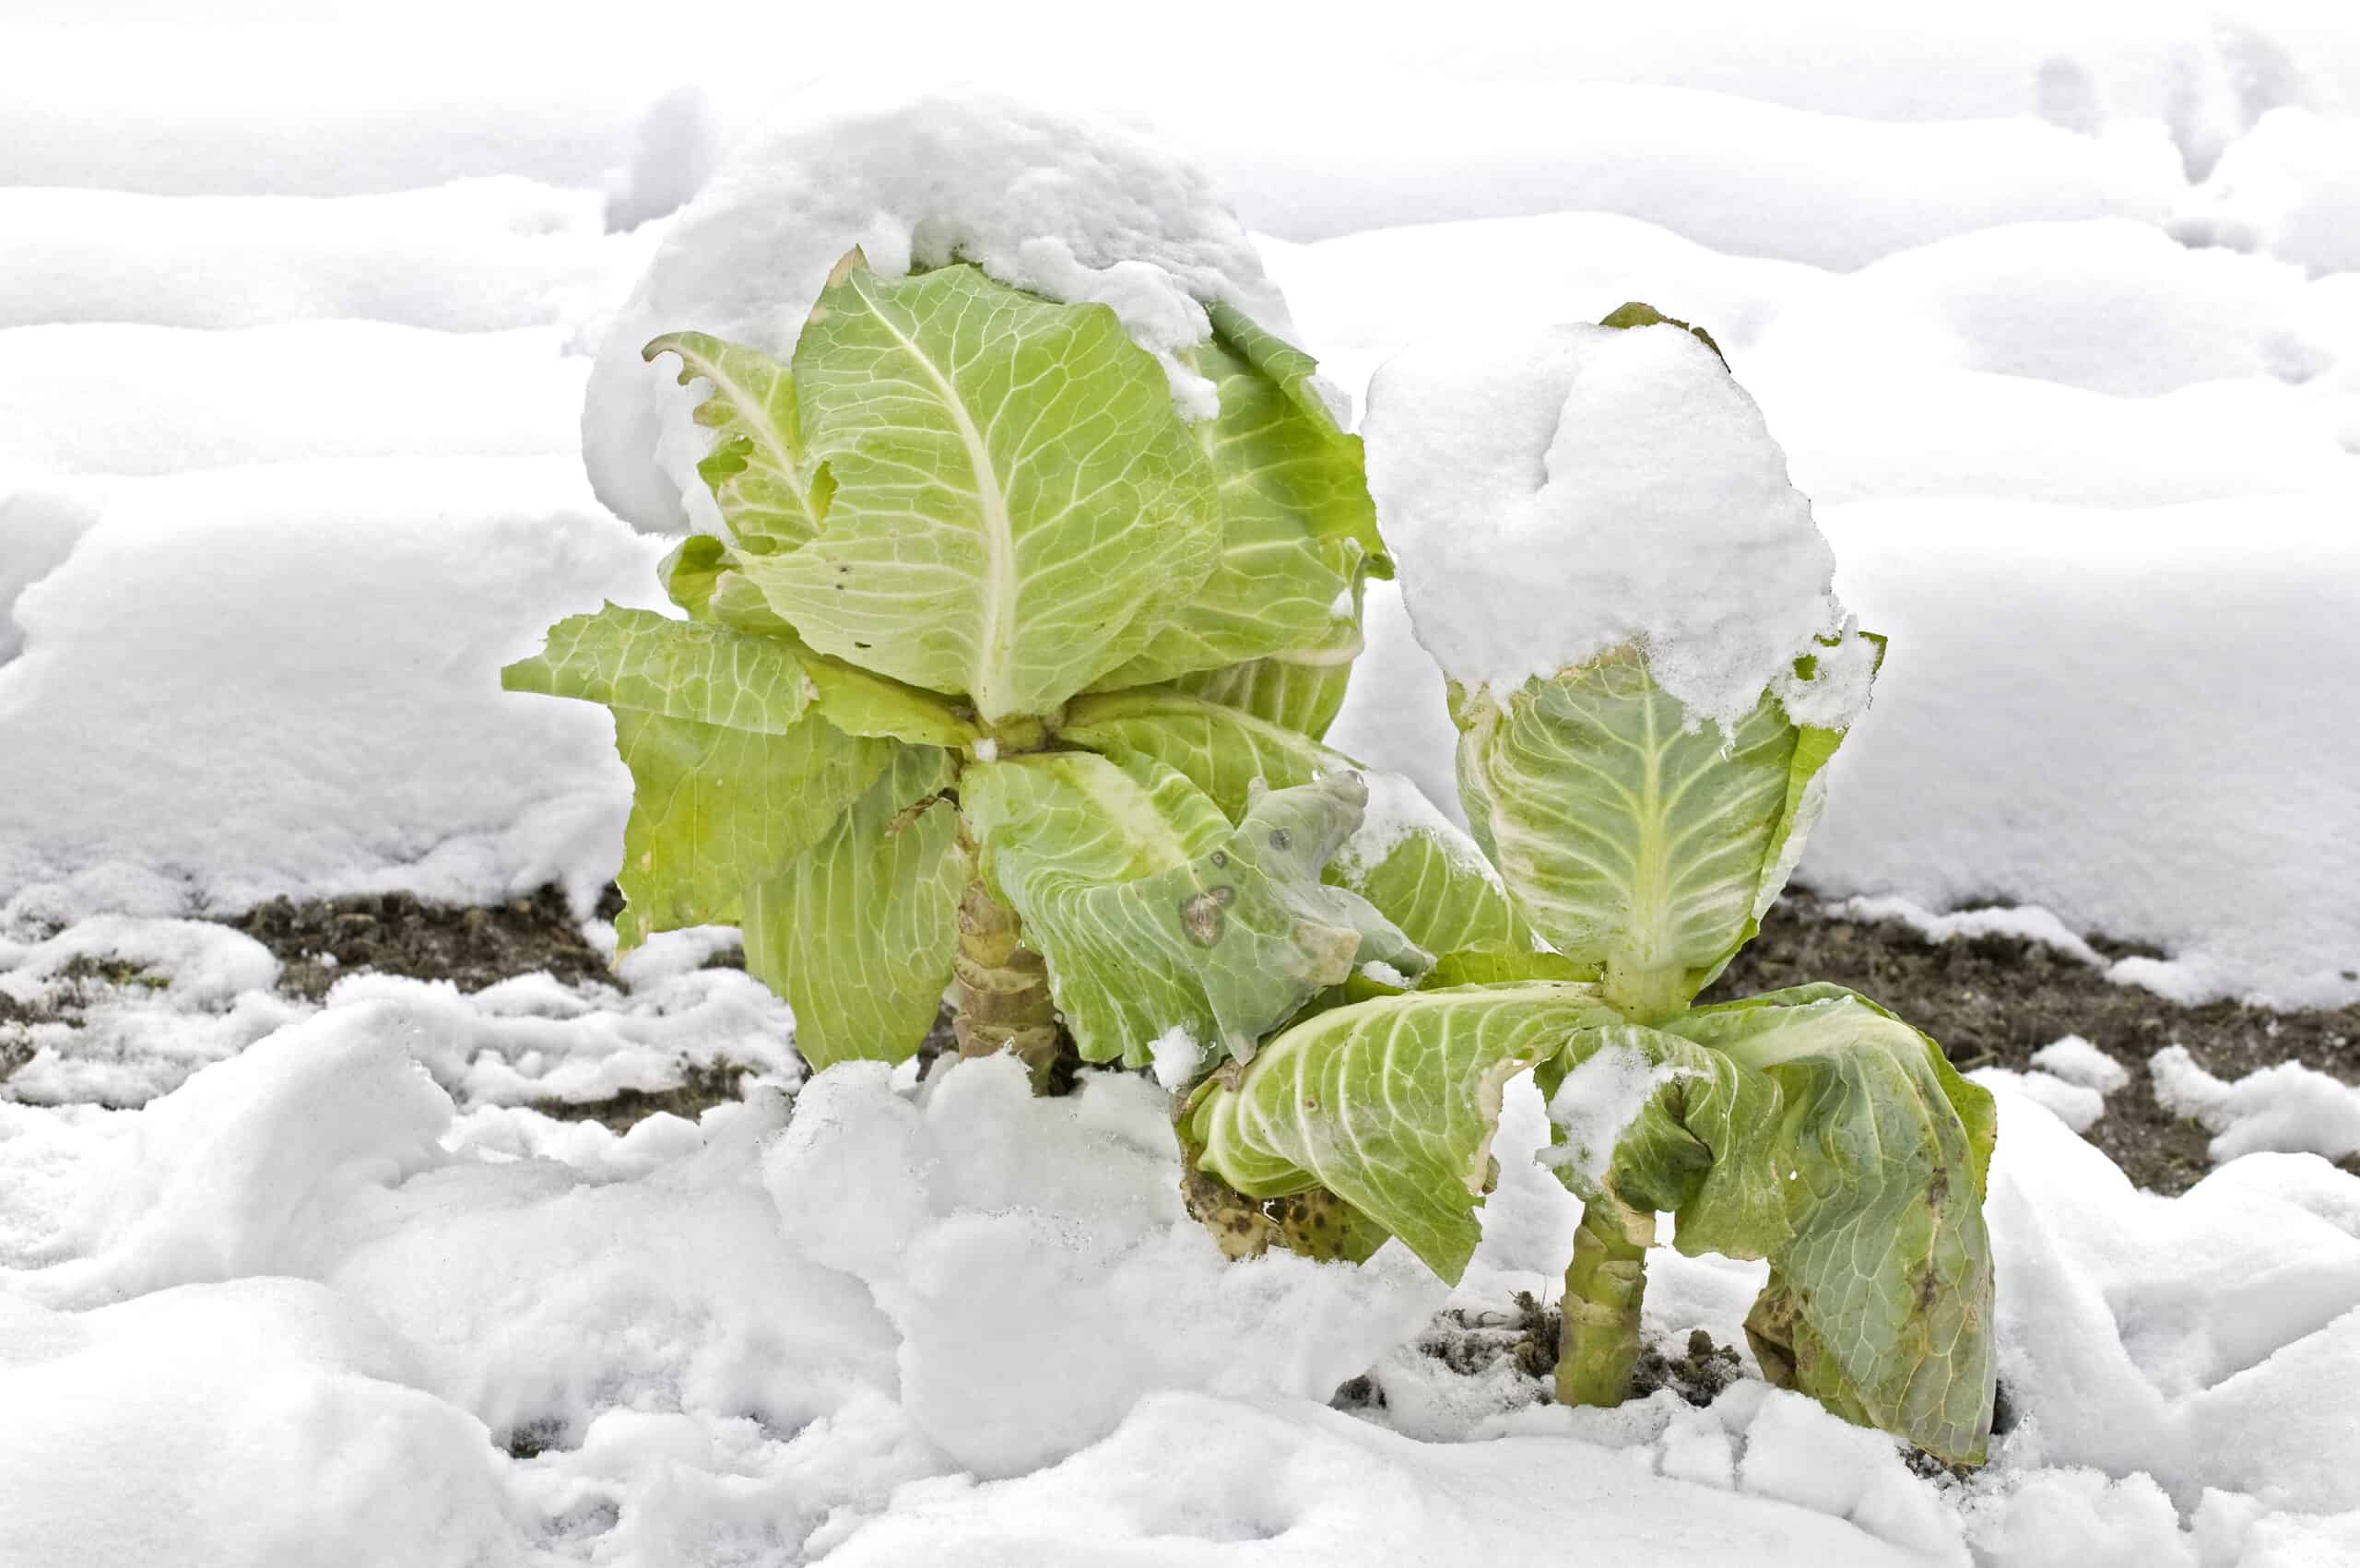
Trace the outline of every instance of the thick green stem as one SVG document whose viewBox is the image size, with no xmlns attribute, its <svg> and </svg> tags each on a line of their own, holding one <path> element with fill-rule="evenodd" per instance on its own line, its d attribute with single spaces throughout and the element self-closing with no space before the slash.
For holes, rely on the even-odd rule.
<svg viewBox="0 0 2360 1568">
<path fill-rule="evenodd" d="M 1571 1405 L 1614 1406 L 1624 1399 L 1641 1347 L 1640 1322 L 1645 1286 L 1645 1254 L 1655 1239 L 1655 1215 L 1635 1210 L 1602 1193 L 1586 1198 L 1563 1303 L 1564 1319 L 1555 1382 L 1558 1401 Z"/>
<path fill-rule="evenodd" d="M 1052 1092 L 1057 1086 L 1064 1043 L 1041 955 L 1023 946 L 1018 918 L 977 878 L 965 889 L 959 909 L 959 942 L 954 966 L 958 1004 L 954 1031 L 962 1056 L 981 1056 L 1006 1049 L 1020 1057 L 1030 1070 L 1036 1093 Z"/>
</svg>

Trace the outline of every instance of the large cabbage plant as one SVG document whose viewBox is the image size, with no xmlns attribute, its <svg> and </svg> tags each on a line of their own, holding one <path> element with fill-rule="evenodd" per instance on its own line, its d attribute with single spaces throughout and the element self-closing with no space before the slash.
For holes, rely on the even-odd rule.
<svg viewBox="0 0 2360 1568">
<path fill-rule="evenodd" d="M 1666 1211 L 1681 1249 L 1769 1260 L 1770 1280 L 1746 1326 L 1766 1374 L 1953 1460 L 1981 1457 L 1992 1403 L 1990 1253 L 1979 1214 L 1993 1113 L 1927 1037 L 1856 994 L 1821 985 L 1698 1008 L 1692 1002 L 1753 932 L 1800 853 L 1839 733 L 1793 724 L 1772 697 L 1729 732 L 1693 725 L 1629 647 L 1504 695 L 1453 690 L 1461 790 L 1477 843 L 1323 742 L 1357 652 L 1363 580 L 1389 572 L 1354 437 L 1339 426 L 1306 356 L 1220 302 L 1189 364 L 1219 388 L 1218 416 L 1191 423 L 1174 407 L 1166 373 L 1103 306 L 1044 301 L 960 264 L 889 279 L 854 253 L 833 273 L 786 361 L 691 332 L 659 338 L 716 439 L 701 467 L 726 532 L 689 537 L 660 573 L 679 615 L 608 607 L 560 623 L 504 684 L 608 705 L 636 790 L 625 837 L 620 946 L 689 924 L 739 924 L 749 969 L 790 1002 L 809 1063 L 910 1057 L 950 994 L 962 1053 L 1015 1052 L 1049 1088 L 1064 1057 L 1154 1069 L 1176 1091 L 1189 1206 L 1237 1256 L 1275 1244 L 1356 1262 L 1391 1236 L 1454 1281 L 1472 1254 L 1504 1086 L 1535 1072 L 1561 1130 L 1547 1160 L 1585 1205 L 1568 1278 L 1558 1393 L 1570 1402 L 1618 1402 L 1638 1350 L 1645 1255 Z"/>
</svg>

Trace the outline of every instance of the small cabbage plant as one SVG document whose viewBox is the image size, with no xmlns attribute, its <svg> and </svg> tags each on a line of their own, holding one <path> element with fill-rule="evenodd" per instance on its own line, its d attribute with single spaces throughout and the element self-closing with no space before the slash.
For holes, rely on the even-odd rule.
<svg viewBox="0 0 2360 1568">
<path fill-rule="evenodd" d="M 1792 722 L 1773 696 L 1728 731 L 1694 725 L 1630 646 L 1502 694 L 1452 689 L 1470 843 L 1415 795 L 1322 743 L 1359 649 L 1362 582 L 1389 572 L 1355 437 L 1339 428 L 1306 356 L 1218 301 L 1188 365 L 1219 389 L 1219 413 L 1193 423 L 1107 307 L 1040 299 L 960 264 L 887 279 L 853 253 L 830 277 L 787 361 L 690 332 L 659 338 L 717 440 L 701 466 L 726 533 L 691 536 L 660 570 L 679 616 L 612 607 L 560 622 L 506 685 L 608 705 L 636 790 L 625 839 L 619 946 L 689 924 L 741 925 L 748 968 L 793 1005 L 798 1048 L 814 1067 L 916 1053 L 949 990 L 961 1053 L 1015 1052 L 1047 1090 L 1066 1058 L 1150 1068 L 1175 1092 L 1189 1207 L 1234 1256 L 1274 1246 L 1358 1262 L 1392 1237 L 1452 1281 L 1470 1259 L 1505 1084 L 1534 1072 L 1559 1132 L 1545 1158 L 1584 1206 L 1566 1283 L 1558 1395 L 1573 1403 L 1619 1402 L 1638 1355 L 1645 1257 L 1665 1212 L 1682 1251 L 1769 1260 L 1769 1280 L 1746 1326 L 1765 1373 L 1952 1461 L 1982 1457 L 1993 1396 L 1990 1252 L 1980 1215 L 1993 1110 L 1927 1037 L 1863 997 L 1823 984 L 1701 1008 L 1693 1002 L 1752 934 L 1800 852 L 1840 733 Z"/>
</svg>

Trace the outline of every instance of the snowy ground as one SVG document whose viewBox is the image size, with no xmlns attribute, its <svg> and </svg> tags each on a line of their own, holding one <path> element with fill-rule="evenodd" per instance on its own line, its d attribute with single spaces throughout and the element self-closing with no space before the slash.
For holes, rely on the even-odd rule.
<svg viewBox="0 0 2360 1568">
<path fill-rule="evenodd" d="M 999 1065 L 802 1082 L 781 1006 L 690 933 L 660 941 L 608 983 L 519 975 L 480 991 L 366 973 L 299 996 L 259 944 L 203 920 L 267 897 L 402 889 L 464 903 L 562 883 L 585 910 L 615 869 L 627 784 L 599 713 L 499 692 L 493 672 L 569 608 L 653 600 L 654 540 L 600 509 L 584 480 L 576 420 L 601 328 L 724 137 L 777 88 L 741 62 L 686 93 L 567 37 L 537 54 L 577 88 L 359 89 L 247 61 L 204 97 L 136 60 L 74 76 L 72 36 L 27 29 L 23 85 L 0 115 L 0 1562 L 1479 1563 L 1552 1560 L 2283 1568 L 2360 1560 L 2360 1181 L 2322 1160 L 2360 1150 L 2360 1096 L 2305 1068 L 2224 1083 L 2166 1055 L 2153 1081 L 2216 1134 L 2214 1173 L 2177 1199 L 2142 1193 L 2069 1128 L 2116 1088 L 2106 1059 L 2072 1046 L 2007 1075 L 1991 1200 L 2010 1430 L 1976 1479 L 1918 1476 L 1892 1447 L 1750 1377 L 1701 1410 L 1667 1393 L 1611 1414 L 1552 1408 L 1508 1358 L 1469 1374 L 1429 1350 L 1562 1273 L 1572 1199 L 1516 1157 L 1542 1136 L 1537 1100 L 1514 1097 L 1483 1254 L 1453 1299 L 1393 1253 L 1360 1272 L 1278 1256 L 1230 1267 L 1179 1213 L 1167 1123 L 1143 1081 L 1107 1077 L 1070 1102 L 1032 1102 Z M 2293 5 L 2142 15 L 2003 5 L 1941 35 L 1865 12 L 1807 49 L 1758 19 L 1585 35 L 1578 91 L 1495 41 L 1351 42 L 1361 84 L 1311 78 L 1284 101 L 1194 99 L 1195 81 L 1132 59 L 1125 102 L 1195 143 L 1236 194 L 1307 340 L 1347 388 L 1418 336 L 1592 317 L 1632 297 L 1710 325 L 1819 504 L 1846 601 L 1894 643 L 1802 876 L 1916 918 L 2151 944 L 2112 975 L 2180 998 L 2360 1001 L 2360 731 L 2348 721 L 2360 625 L 2360 30 Z M 1439 680 L 1386 597 L 1338 742 L 1451 795 Z M 1659 1256 L 1649 1331 L 1739 1344 L 1752 1270 Z M 742 1100 L 616 1131 L 546 1110 L 740 1071 Z M 1279 59 L 1323 41 L 1286 23 L 1255 35 Z"/>
</svg>

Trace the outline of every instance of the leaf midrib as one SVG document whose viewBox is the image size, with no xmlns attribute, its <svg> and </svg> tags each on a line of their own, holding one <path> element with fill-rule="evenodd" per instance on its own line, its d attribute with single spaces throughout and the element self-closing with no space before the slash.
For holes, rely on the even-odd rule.
<svg viewBox="0 0 2360 1568">
<path fill-rule="evenodd" d="M 982 584 L 976 666 L 967 693 L 985 719 L 999 719 L 1014 712 L 1002 690 L 1009 678 L 1001 666 L 1007 656 L 1008 626 L 1014 619 L 1016 587 L 1014 531 L 988 445 L 969 415 L 948 374 L 913 338 L 900 329 L 865 282 L 857 285 L 862 299 L 883 328 L 933 383 L 969 459 L 975 479 L 985 568 Z"/>
</svg>

